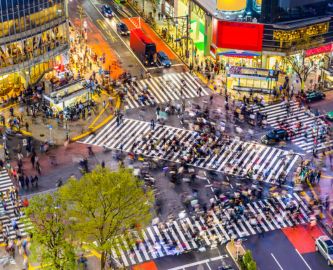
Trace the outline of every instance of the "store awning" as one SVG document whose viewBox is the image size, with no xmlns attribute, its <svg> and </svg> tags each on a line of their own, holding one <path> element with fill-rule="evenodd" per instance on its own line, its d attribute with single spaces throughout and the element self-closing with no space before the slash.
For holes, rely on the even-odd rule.
<svg viewBox="0 0 333 270">
<path fill-rule="evenodd" d="M 260 56 L 260 53 L 245 51 L 238 51 L 232 50 L 234 51 L 228 51 L 218 52 L 217 55 L 222 56 L 230 57 L 247 58 L 252 58 L 256 56 Z"/>
</svg>

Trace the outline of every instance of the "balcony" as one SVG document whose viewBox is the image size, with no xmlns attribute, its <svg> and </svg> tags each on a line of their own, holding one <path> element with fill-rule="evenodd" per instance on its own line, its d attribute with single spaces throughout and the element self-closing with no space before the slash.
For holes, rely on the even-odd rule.
<svg viewBox="0 0 333 270">
<path fill-rule="evenodd" d="M 0 37 L 0 45 L 2 45 L 10 43 L 30 37 L 34 36 L 38 34 L 48 30 L 58 25 L 65 23 L 67 19 L 66 16 L 62 16 L 48 22 L 42 25 L 38 26 L 26 31 L 10 35 L 2 37 Z"/>
<path fill-rule="evenodd" d="M 33 58 L 17 64 L 15 64 L 1 68 L 0 69 L 0 74 L 4 74 L 11 73 L 24 69 L 31 67 L 37 64 L 48 60 L 54 58 L 54 57 L 63 53 L 69 50 L 69 43 L 65 43 L 45 53 L 38 56 L 34 57 Z"/>
</svg>

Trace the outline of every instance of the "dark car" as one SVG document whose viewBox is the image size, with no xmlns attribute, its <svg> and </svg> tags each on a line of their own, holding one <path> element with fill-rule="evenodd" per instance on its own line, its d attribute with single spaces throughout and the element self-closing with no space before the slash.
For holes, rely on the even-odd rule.
<svg viewBox="0 0 333 270">
<path fill-rule="evenodd" d="M 329 112 L 326 114 L 326 119 L 330 121 L 333 121 L 333 111 Z"/>
<path fill-rule="evenodd" d="M 313 90 L 315 91 L 310 91 L 306 92 L 304 97 L 305 101 L 306 102 L 308 103 L 321 100 L 325 98 L 325 94 L 319 91 L 317 91 Z"/>
<path fill-rule="evenodd" d="M 271 144 L 276 143 L 282 141 L 290 140 L 292 134 L 285 129 L 274 129 L 263 136 L 262 141 L 265 144 Z"/>
<path fill-rule="evenodd" d="M 118 22 L 116 26 L 118 34 L 125 36 L 129 35 L 130 33 L 130 32 L 126 24 L 122 22 Z"/>
<path fill-rule="evenodd" d="M 103 5 L 101 9 L 101 11 L 104 17 L 105 16 L 107 18 L 111 18 L 113 17 L 113 13 L 111 7 L 108 5 Z"/>
<path fill-rule="evenodd" d="M 167 55 L 163 51 L 159 51 L 157 54 L 157 63 L 164 67 L 171 67 L 171 62 Z"/>
</svg>

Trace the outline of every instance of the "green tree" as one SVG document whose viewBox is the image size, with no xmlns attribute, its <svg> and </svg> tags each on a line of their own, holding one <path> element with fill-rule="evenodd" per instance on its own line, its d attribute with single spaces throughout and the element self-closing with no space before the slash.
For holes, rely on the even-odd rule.
<svg viewBox="0 0 333 270">
<path fill-rule="evenodd" d="M 242 259 L 245 266 L 249 265 L 247 264 L 249 263 L 253 260 L 252 257 L 251 251 L 247 250 L 244 255 Z"/>
<path fill-rule="evenodd" d="M 29 221 L 32 225 L 31 233 L 33 234 L 33 237 L 30 250 L 31 250 L 31 258 L 36 258 L 41 264 L 48 267 L 48 269 L 55 270 L 67 270 L 76 269 L 76 262 L 74 248 L 70 240 L 69 233 L 69 227 L 66 223 L 66 217 L 65 213 L 66 209 L 59 196 L 58 192 L 51 194 L 46 194 L 35 196 L 30 201 L 29 206 L 24 210 L 28 218 L 29 216 Z"/>
<path fill-rule="evenodd" d="M 257 269 L 256 262 L 252 260 L 247 264 L 247 270 L 256 270 Z"/>
<path fill-rule="evenodd" d="M 287 66 L 288 64 L 297 75 L 300 81 L 301 85 L 301 90 L 303 91 L 304 89 L 305 83 L 309 75 L 314 71 L 315 67 L 314 62 L 312 61 L 307 62 L 309 63 L 305 63 L 305 57 L 304 53 L 298 56 L 294 55 L 284 57 L 284 61 Z"/>
<path fill-rule="evenodd" d="M 116 249 L 114 248 L 119 245 L 119 236 L 126 234 L 131 230 L 138 225 L 145 226 L 151 219 L 151 210 L 153 202 L 153 195 L 152 191 L 145 189 L 142 181 L 135 177 L 130 169 L 121 169 L 118 171 L 111 171 L 108 169 L 99 167 L 90 173 L 84 175 L 80 180 L 71 179 L 60 190 L 63 200 L 67 201 L 69 205 L 68 210 L 68 218 L 73 220 L 72 230 L 78 240 L 88 243 L 96 242 L 98 247 L 94 246 L 101 254 L 101 259 L 100 263 L 101 269 L 105 268 L 108 251 Z"/>
</svg>

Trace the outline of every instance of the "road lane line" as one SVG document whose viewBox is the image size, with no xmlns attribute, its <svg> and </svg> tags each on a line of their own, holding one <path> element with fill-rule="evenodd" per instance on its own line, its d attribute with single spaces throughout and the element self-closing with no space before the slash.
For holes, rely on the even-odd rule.
<svg viewBox="0 0 333 270">
<path fill-rule="evenodd" d="M 295 249 L 298 254 L 305 264 L 309 270 L 313 270 L 312 269 L 308 264 L 301 254 L 299 252 L 297 249 Z"/>
<path fill-rule="evenodd" d="M 106 23 L 114 32 L 118 37 L 131 53 L 136 59 L 145 71 L 146 73 L 147 71 L 147 69 L 135 54 L 130 47 L 120 36 L 117 32 L 118 31 L 114 30 L 110 22 L 110 21 L 107 20 Z M 89 0 L 92 5 L 98 12 L 102 17 L 102 18 L 106 19 L 105 18 L 101 12 L 91 0 Z M 119 20 L 117 21 L 122 22 L 119 17 L 115 14 L 115 17 Z M 85 13 L 88 15 L 86 11 Z M 93 19 L 92 22 L 94 22 Z"/>
<path fill-rule="evenodd" d="M 276 263 L 279 267 L 281 270 L 283 270 L 283 268 L 282 267 L 273 254 L 272 252 L 271 255 Z"/>
<path fill-rule="evenodd" d="M 207 261 L 206 264 L 209 269 L 210 270 L 212 270 L 209 264 L 208 263 Z"/>
<path fill-rule="evenodd" d="M 191 263 L 176 267 L 168 269 L 169 270 L 180 270 L 185 269 L 191 267 L 198 266 L 196 265 L 206 264 L 213 261 L 221 260 L 228 257 L 228 255 L 224 254 L 226 255 L 223 255 L 216 257 L 199 261 L 197 261 L 193 263 Z M 210 266 L 209 268 L 211 269 Z"/>
</svg>

